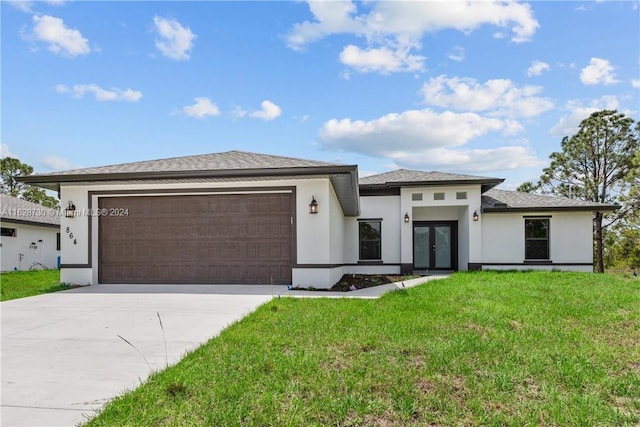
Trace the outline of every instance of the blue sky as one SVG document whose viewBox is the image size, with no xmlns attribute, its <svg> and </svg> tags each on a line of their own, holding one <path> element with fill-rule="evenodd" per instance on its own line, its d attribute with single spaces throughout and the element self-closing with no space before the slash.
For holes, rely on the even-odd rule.
<svg viewBox="0 0 640 427">
<path fill-rule="evenodd" d="M 536 179 L 565 135 L 571 135 L 591 112 L 605 108 L 617 109 L 637 120 L 640 107 L 640 2 L 621 1 L 459 2 L 177 2 L 1 1 L 2 71 L 2 155 L 15 156 L 43 172 L 178 156 L 238 150 L 359 165 L 361 176 L 401 168 L 465 173 L 507 178 L 503 188 L 512 189 L 525 180 Z"/>
</svg>

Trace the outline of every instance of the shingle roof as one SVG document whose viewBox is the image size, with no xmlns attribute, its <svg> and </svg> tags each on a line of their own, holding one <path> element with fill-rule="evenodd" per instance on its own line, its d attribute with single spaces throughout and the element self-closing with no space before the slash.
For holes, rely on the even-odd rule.
<svg viewBox="0 0 640 427">
<path fill-rule="evenodd" d="M 178 180 L 185 183 L 189 180 L 202 179 L 212 180 L 229 179 L 240 181 L 255 178 L 267 179 L 318 176 L 330 177 L 340 203 L 346 215 L 357 215 L 359 211 L 359 198 L 357 180 L 357 166 L 332 163 L 237 151 L 178 157 L 80 169 L 44 174 L 37 174 L 18 178 L 21 182 L 59 191 L 61 185 L 76 183 L 103 183 L 124 182 L 133 185 L 141 182 L 154 183 Z"/>
<path fill-rule="evenodd" d="M 48 208 L 38 204 L 4 194 L 0 194 L 0 216 L 2 220 L 36 223 L 50 225 L 59 225 L 59 210 Z"/>
<path fill-rule="evenodd" d="M 198 171 L 228 170 L 259 169 L 294 168 L 326 166 L 336 166 L 337 164 L 324 162 L 246 152 L 234 150 L 226 152 L 153 160 L 71 170 L 47 174 L 39 174 L 33 176 L 62 175 L 83 175 L 129 173 L 162 172 Z"/>
<path fill-rule="evenodd" d="M 614 210 L 619 208 L 618 206 L 578 200 L 560 197 L 541 195 L 496 189 L 492 189 L 482 194 L 482 208 L 483 212 L 500 212 L 532 210 L 584 210 L 588 211 L 607 210 Z"/>
<path fill-rule="evenodd" d="M 422 182 L 474 181 L 478 181 L 483 182 L 489 180 L 503 181 L 502 179 L 479 176 L 447 173 L 432 171 L 422 171 L 402 169 L 398 169 L 393 171 L 366 177 L 360 179 L 360 185 L 367 185 L 376 184 L 399 183 Z"/>
<path fill-rule="evenodd" d="M 447 173 L 432 171 L 422 171 L 402 169 L 398 169 L 393 171 L 366 177 L 360 178 L 360 188 L 365 189 L 372 190 L 385 188 L 389 189 L 404 186 L 437 185 L 454 185 L 481 184 L 483 192 L 498 185 L 504 181 L 504 179 L 471 175 Z"/>
</svg>

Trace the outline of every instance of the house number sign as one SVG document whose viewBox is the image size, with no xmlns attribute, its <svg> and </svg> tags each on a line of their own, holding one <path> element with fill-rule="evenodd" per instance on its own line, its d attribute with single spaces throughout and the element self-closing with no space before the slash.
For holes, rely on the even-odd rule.
<svg viewBox="0 0 640 427">
<path fill-rule="evenodd" d="M 70 229 L 70 227 L 66 227 L 66 230 L 65 230 L 69 237 L 73 242 L 74 245 L 77 245 L 77 240 L 74 236 L 73 232 Z"/>
</svg>

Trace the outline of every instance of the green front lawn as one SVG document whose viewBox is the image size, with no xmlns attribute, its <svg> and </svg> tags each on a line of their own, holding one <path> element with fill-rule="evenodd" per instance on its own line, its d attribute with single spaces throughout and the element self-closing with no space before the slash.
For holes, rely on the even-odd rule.
<svg viewBox="0 0 640 427">
<path fill-rule="evenodd" d="M 70 288 L 60 282 L 60 270 L 54 270 L 15 271 L 0 274 L 0 300 L 3 301 L 20 298 L 68 289 Z"/>
<path fill-rule="evenodd" d="M 138 389 L 112 401 L 89 426 L 139 425 L 285 426 L 490 425 L 637 425 L 640 421 L 640 281 L 629 276 L 568 273 L 502 273 L 459 273 L 415 288 L 399 290 L 377 300 L 276 298 L 187 356 L 178 364 L 154 375 Z"/>
</svg>

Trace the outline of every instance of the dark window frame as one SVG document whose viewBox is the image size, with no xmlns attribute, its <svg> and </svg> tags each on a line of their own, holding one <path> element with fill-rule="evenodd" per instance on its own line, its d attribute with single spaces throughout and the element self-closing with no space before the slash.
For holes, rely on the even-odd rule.
<svg viewBox="0 0 640 427">
<path fill-rule="evenodd" d="M 13 237 L 13 238 L 17 237 L 17 229 L 15 228 L 5 227 L 1 227 L 0 234 L 3 237 Z"/>
<path fill-rule="evenodd" d="M 445 200 L 445 192 L 434 192 L 433 196 L 434 200 L 438 201 L 442 201 Z"/>
<path fill-rule="evenodd" d="M 466 200 L 468 199 L 468 195 L 466 191 L 462 191 L 460 192 L 456 192 L 456 200 Z"/>
<path fill-rule="evenodd" d="M 61 233 L 56 233 L 56 250 L 59 251 L 61 250 Z"/>
<path fill-rule="evenodd" d="M 550 217 L 524 217 L 524 259 L 527 261 L 550 261 Z M 546 236 L 542 237 L 528 236 L 528 233 L 531 228 L 527 226 L 529 221 L 541 221 L 546 223 L 546 227 L 541 228 L 546 230 Z M 540 247 L 532 247 L 528 242 L 542 242 L 546 242 L 544 250 L 546 257 L 536 256 L 533 252 L 543 249 Z"/>
<path fill-rule="evenodd" d="M 359 253 L 358 257 L 359 261 L 382 261 L 382 219 L 358 219 L 358 247 Z M 378 239 L 371 239 L 363 240 L 361 224 L 377 224 L 378 232 Z M 363 253 L 363 243 L 374 244 L 377 242 L 377 257 L 368 255 Z"/>
</svg>

